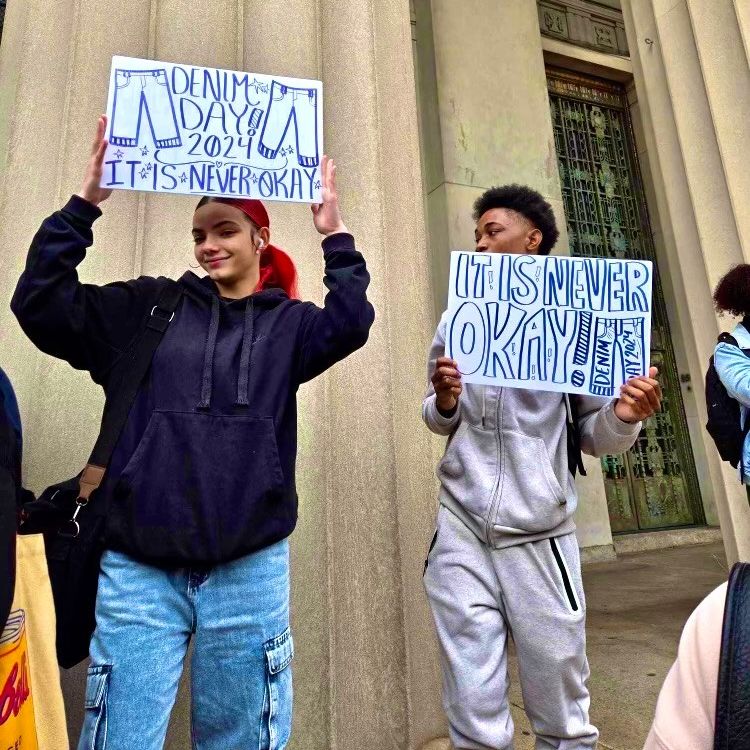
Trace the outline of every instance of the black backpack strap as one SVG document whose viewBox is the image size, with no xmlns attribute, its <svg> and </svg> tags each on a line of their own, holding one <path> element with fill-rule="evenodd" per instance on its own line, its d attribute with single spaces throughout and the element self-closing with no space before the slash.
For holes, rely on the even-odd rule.
<svg viewBox="0 0 750 750">
<path fill-rule="evenodd" d="M 715 721 L 714 750 L 750 750 L 750 563 L 736 563 L 732 569 L 729 580 L 725 605 L 719 670 Z"/>
<path fill-rule="evenodd" d="M 152 309 L 142 333 L 135 344 L 118 365 L 120 375 L 118 384 L 105 404 L 99 434 L 87 464 L 79 479 L 79 501 L 79 505 L 85 505 L 93 492 L 99 487 L 119 436 L 127 420 L 132 405 L 155 352 L 174 315 L 182 296 L 182 289 L 176 281 L 165 278 L 156 304 Z"/>
<path fill-rule="evenodd" d="M 568 394 L 564 394 L 564 398 L 566 407 L 567 418 L 566 422 L 567 430 L 568 467 L 571 474 L 575 477 L 577 471 L 583 476 L 587 476 L 582 457 L 580 427 L 578 421 L 577 401 Z"/>
<path fill-rule="evenodd" d="M 741 349 L 741 350 L 746 356 L 750 357 L 750 349 L 742 349 L 736 339 L 731 334 L 723 332 L 718 336 L 717 343 L 726 343 Z M 742 427 L 743 442 L 744 444 L 744 440 L 750 432 L 750 417 L 749 415 Z M 711 361 L 712 365 L 714 360 L 712 355 Z M 741 455 L 740 462 L 743 460 Z"/>
<path fill-rule="evenodd" d="M 739 345 L 735 338 L 729 333 L 724 332 L 719 335 L 717 340 L 717 344 L 720 343 L 726 343 L 730 344 L 739 348 Z"/>
</svg>

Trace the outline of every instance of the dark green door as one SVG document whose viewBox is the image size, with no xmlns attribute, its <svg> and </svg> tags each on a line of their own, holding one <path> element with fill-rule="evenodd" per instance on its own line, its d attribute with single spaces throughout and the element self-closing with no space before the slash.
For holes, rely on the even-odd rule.
<svg viewBox="0 0 750 750">
<path fill-rule="evenodd" d="M 548 88 L 571 254 L 579 256 L 651 260 L 656 268 L 656 260 L 632 131 L 625 88 L 617 84 L 557 70 L 548 70 Z M 655 274 L 652 330 L 651 363 L 659 368 L 664 394 L 664 409 L 646 423 L 634 447 L 624 455 L 605 457 L 602 461 L 610 519 L 613 533 L 703 524 L 704 518 L 658 269 Z"/>
</svg>

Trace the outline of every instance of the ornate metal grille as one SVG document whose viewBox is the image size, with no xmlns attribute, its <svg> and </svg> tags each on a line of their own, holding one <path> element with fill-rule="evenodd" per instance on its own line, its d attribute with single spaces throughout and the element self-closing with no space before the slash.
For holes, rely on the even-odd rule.
<svg viewBox="0 0 750 750">
<path fill-rule="evenodd" d="M 581 256 L 651 260 L 657 265 L 634 143 L 625 90 L 620 86 L 559 71 L 548 70 L 548 85 L 555 140 L 571 254 Z M 703 523 L 704 519 L 658 269 L 655 273 L 651 360 L 659 369 L 664 392 L 664 410 L 647 421 L 634 447 L 622 456 L 607 456 L 602 460 L 611 525 L 614 532 L 671 527 Z"/>
</svg>

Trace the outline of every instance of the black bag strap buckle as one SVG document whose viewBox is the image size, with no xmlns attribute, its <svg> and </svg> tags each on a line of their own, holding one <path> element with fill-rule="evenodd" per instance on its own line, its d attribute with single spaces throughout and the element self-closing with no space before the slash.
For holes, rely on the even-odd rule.
<svg viewBox="0 0 750 750">
<path fill-rule="evenodd" d="M 104 477 L 105 471 L 105 467 L 98 466 L 94 464 L 88 463 L 79 477 L 79 491 L 75 503 L 75 507 L 71 518 L 61 526 L 58 532 L 59 536 L 71 539 L 77 537 L 80 532 L 80 527 L 77 518 L 82 508 L 88 505 L 92 494 L 100 485 Z"/>
<path fill-rule="evenodd" d="M 77 517 L 80 511 L 88 502 L 81 503 L 79 498 L 76 502 L 76 506 L 72 517 L 61 526 L 58 532 L 58 535 L 63 538 L 72 539 L 76 538 L 80 533 L 80 526 L 77 520 Z"/>
<path fill-rule="evenodd" d="M 154 329 L 162 333 L 164 332 L 173 319 L 175 314 L 174 310 L 165 309 L 155 305 L 152 309 L 146 327 Z"/>
</svg>

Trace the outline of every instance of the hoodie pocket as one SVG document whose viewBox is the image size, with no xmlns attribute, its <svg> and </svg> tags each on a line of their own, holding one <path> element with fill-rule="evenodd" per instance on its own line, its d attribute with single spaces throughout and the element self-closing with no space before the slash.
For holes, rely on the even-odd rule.
<svg viewBox="0 0 750 750">
<path fill-rule="evenodd" d="M 118 480 L 114 496 L 130 511 L 127 515 L 131 535 L 143 541 L 146 553 L 160 557 L 212 562 L 242 554 L 264 543 L 260 535 L 276 525 L 283 526 L 289 513 L 288 504 L 284 502 L 284 483 L 272 417 L 222 416 L 192 412 L 154 411 L 140 442 Z"/>
<path fill-rule="evenodd" d="M 537 533 L 554 528 L 564 521 L 567 515 L 567 499 L 553 470 L 546 445 L 542 439 L 508 431 L 502 434 L 502 475 L 495 526 L 526 533 Z"/>
<path fill-rule="evenodd" d="M 482 519 L 486 519 L 489 513 L 498 474 L 499 443 L 495 430 L 484 430 L 463 421 L 447 446 L 445 453 L 437 469 L 437 475 L 446 491 L 468 511 Z"/>
</svg>

